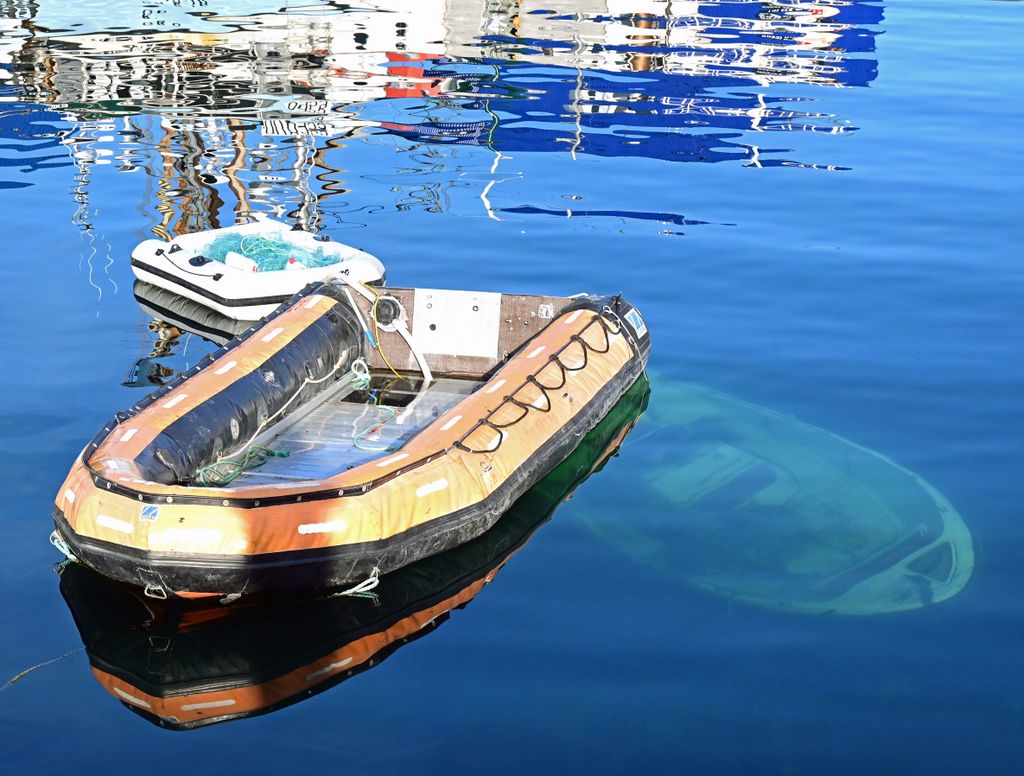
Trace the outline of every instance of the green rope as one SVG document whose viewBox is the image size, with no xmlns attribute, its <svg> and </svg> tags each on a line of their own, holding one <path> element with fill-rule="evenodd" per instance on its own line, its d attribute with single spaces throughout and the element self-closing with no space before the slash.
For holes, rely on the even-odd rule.
<svg viewBox="0 0 1024 776">
<path fill-rule="evenodd" d="M 356 390 L 364 390 L 368 388 L 372 381 L 367 364 L 361 357 L 352 363 L 350 370 L 353 379 L 352 384 Z"/>
<path fill-rule="evenodd" d="M 353 439 L 354 446 L 361 450 L 369 452 L 385 452 L 391 449 L 391 445 L 377 445 L 367 444 L 364 440 L 370 435 L 378 431 L 397 416 L 397 412 L 392 407 L 384 405 L 374 405 L 378 411 L 377 418 L 368 426 L 364 429 L 354 434 Z"/>
<path fill-rule="evenodd" d="M 230 483 L 247 471 L 263 465 L 271 457 L 287 457 L 291 454 L 286 451 L 274 450 L 260 445 L 256 445 L 247 449 L 239 459 L 224 459 L 196 469 L 196 478 L 200 486 L 222 487 Z"/>
</svg>

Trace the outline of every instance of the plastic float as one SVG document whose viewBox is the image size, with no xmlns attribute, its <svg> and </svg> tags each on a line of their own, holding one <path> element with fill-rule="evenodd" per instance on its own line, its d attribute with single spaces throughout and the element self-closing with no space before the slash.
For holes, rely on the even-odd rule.
<svg viewBox="0 0 1024 776">
<path fill-rule="evenodd" d="M 343 276 L 356 283 L 383 283 L 385 276 L 384 267 L 378 259 L 362 250 L 301 231 L 263 215 L 258 215 L 252 223 L 179 236 L 170 242 L 154 239 L 143 241 L 133 250 L 131 264 L 137 279 L 202 304 L 230 318 L 253 322 L 266 315 L 307 285 L 334 275 Z"/>
<path fill-rule="evenodd" d="M 81 635 L 94 676 L 109 694 L 145 719 L 161 727 L 182 730 L 272 712 L 329 689 L 351 677 L 376 666 L 396 650 L 432 632 L 479 593 L 577 486 L 614 454 L 646 405 L 649 387 L 642 377 L 564 461 L 514 503 L 489 531 L 461 546 L 402 568 L 381 581 L 372 598 L 331 596 L 302 601 L 262 601 L 248 597 L 230 607 L 183 601 L 153 602 L 136 589 L 110 581 L 75 563 L 61 568 L 60 588 Z"/>
<path fill-rule="evenodd" d="M 109 577 L 144 587 L 151 596 L 237 595 L 270 590 L 372 585 L 380 575 L 458 545 L 484 532 L 511 503 L 562 461 L 644 372 L 650 346 L 649 332 L 638 310 L 620 297 L 557 297 L 417 289 L 376 289 L 339 279 L 310 286 L 261 322 L 106 425 L 76 460 L 55 501 L 53 542 L 66 553 Z"/>
</svg>

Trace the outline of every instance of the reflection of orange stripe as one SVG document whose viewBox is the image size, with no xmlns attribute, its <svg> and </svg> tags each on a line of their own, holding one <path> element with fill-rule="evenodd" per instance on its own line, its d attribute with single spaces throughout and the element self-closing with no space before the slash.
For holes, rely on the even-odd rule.
<svg viewBox="0 0 1024 776">
<path fill-rule="evenodd" d="M 587 367 L 567 374 L 565 387 L 550 391 L 551 405 L 549 412 L 531 411 L 505 431 L 504 441 L 497 452 L 480 454 L 448 448 L 513 392 L 524 403 L 546 407 L 547 401 L 532 384 L 517 391 L 527 376 L 535 373 L 546 386 L 561 382 L 561 370 L 546 360 L 596 316 L 592 311 L 556 319 L 486 384 L 435 421 L 401 449 L 312 486 L 279 489 L 266 487 L 210 489 L 137 485 L 140 489 L 164 495 L 193 494 L 258 498 L 355 485 L 395 471 L 433 453 L 447 449 L 447 453 L 397 476 L 362 495 L 247 509 L 162 503 L 157 521 L 142 523 L 138 501 L 105 492 L 85 482 L 72 526 L 80 534 L 147 551 L 244 556 L 287 551 L 337 547 L 387 539 L 482 502 L 563 428 L 634 356 L 624 336 L 609 334 L 608 353 L 589 353 Z M 497 433 L 484 426 L 465 440 L 472 448 L 487 449 Z M 599 350 L 605 349 L 604 333 L 596 323 L 585 330 L 584 338 Z M 496 423 L 511 423 L 524 411 L 510 404 L 494 414 Z M 583 360 L 581 345 L 571 345 L 559 358 L 570 366 Z"/>
<path fill-rule="evenodd" d="M 286 346 L 314 322 L 334 306 L 335 301 L 328 297 L 317 295 L 292 307 L 271 321 L 242 344 L 226 353 L 202 370 L 124 423 L 120 424 L 90 457 L 90 461 L 102 465 L 103 459 L 133 460 L 167 427 L 233 383 L 251 373 Z M 268 342 L 263 340 L 279 328 L 283 329 Z M 233 362 L 237 365 L 225 370 Z"/>
<path fill-rule="evenodd" d="M 112 696 L 163 719 L 180 724 L 186 724 L 227 715 L 233 716 L 255 712 L 282 702 L 333 678 L 343 671 L 349 671 L 368 663 L 386 647 L 423 629 L 439 616 L 471 600 L 493 577 L 500 565 L 485 577 L 468 586 L 452 597 L 429 608 L 404 618 L 389 628 L 354 641 L 308 664 L 267 682 L 224 691 L 203 692 L 165 697 L 153 696 L 96 667 L 92 669 L 98 681 Z"/>
</svg>

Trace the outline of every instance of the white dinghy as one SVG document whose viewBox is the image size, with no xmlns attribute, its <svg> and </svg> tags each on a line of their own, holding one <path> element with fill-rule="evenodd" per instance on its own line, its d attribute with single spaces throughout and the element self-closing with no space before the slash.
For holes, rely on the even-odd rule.
<svg viewBox="0 0 1024 776">
<path fill-rule="evenodd" d="M 385 280 L 385 269 L 377 258 L 359 249 L 302 231 L 293 229 L 284 223 L 261 215 L 252 223 L 179 236 L 168 242 L 156 239 L 145 240 L 132 253 L 132 269 L 139 279 L 197 302 L 233 319 L 255 321 L 266 315 L 307 285 L 330 276 L 344 276 L 349 282 L 379 284 Z"/>
</svg>

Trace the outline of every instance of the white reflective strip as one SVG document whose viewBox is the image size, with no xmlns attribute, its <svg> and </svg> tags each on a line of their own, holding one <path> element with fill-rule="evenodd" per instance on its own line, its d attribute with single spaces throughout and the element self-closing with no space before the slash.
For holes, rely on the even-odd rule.
<svg viewBox="0 0 1024 776">
<path fill-rule="evenodd" d="M 540 396 L 531 403 L 532 406 L 538 409 L 545 408 L 550 406 L 550 401 L 547 397 L 547 395 L 542 392 Z"/>
<path fill-rule="evenodd" d="M 338 520 L 334 521 L 317 523 L 303 524 L 298 525 L 298 534 L 304 534 L 324 533 L 328 532 L 342 531 L 347 528 L 347 523 L 343 520 Z"/>
<path fill-rule="evenodd" d="M 506 383 L 506 380 L 502 379 L 495 383 L 495 384 L 488 388 L 485 392 L 489 394 L 494 392 L 498 390 L 502 386 Z"/>
<path fill-rule="evenodd" d="M 456 415 L 442 426 L 441 431 L 447 431 L 453 427 L 458 421 L 462 419 L 462 415 Z"/>
<path fill-rule="evenodd" d="M 578 370 L 583 367 L 587 360 L 581 359 L 572 365 L 567 367 L 570 371 L 574 371 Z"/>
<path fill-rule="evenodd" d="M 150 537 L 151 544 L 175 545 L 174 549 L 181 551 L 186 544 L 190 549 L 203 548 L 218 544 L 223 538 L 222 531 L 217 529 L 201 528 L 181 528 L 173 527 L 157 532 L 151 532 Z"/>
<path fill-rule="evenodd" d="M 64 491 L 65 500 L 70 503 L 74 503 L 75 499 L 75 495 L 73 491 L 69 488 Z"/>
<path fill-rule="evenodd" d="M 122 442 L 126 442 L 135 436 L 138 430 L 135 428 L 131 428 L 126 431 L 121 437 L 119 441 Z"/>
<path fill-rule="evenodd" d="M 530 353 L 527 357 L 527 359 L 531 359 L 535 357 L 545 350 L 547 346 L 540 346 Z"/>
<path fill-rule="evenodd" d="M 231 706 L 236 704 L 236 700 L 232 699 L 227 699 L 223 700 L 185 704 L 180 707 L 182 711 L 189 711 L 205 709 L 218 708 Z"/>
<path fill-rule="evenodd" d="M 167 402 L 163 404 L 163 408 L 172 408 L 187 398 L 187 394 L 180 394 Z"/>
<path fill-rule="evenodd" d="M 318 295 L 311 298 L 304 306 L 305 309 L 311 309 L 316 306 L 323 297 Z"/>
<path fill-rule="evenodd" d="M 302 482 L 294 482 L 285 484 L 281 484 L 272 486 L 276 489 L 286 489 L 319 486 L 321 482 L 313 481 L 306 481 Z"/>
<path fill-rule="evenodd" d="M 448 482 L 446 479 L 442 478 L 422 486 L 415 491 L 417 497 L 423 497 L 448 487 Z"/>
<path fill-rule="evenodd" d="M 96 519 L 97 524 L 123 533 L 133 533 L 134 527 L 131 523 L 106 515 L 99 515 Z"/>
<path fill-rule="evenodd" d="M 382 461 L 377 464 L 378 467 L 385 467 L 391 464 L 399 461 L 409 457 L 409 454 L 403 453 L 393 456 Z"/>
<path fill-rule="evenodd" d="M 284 331 L 284 327 L 278 327 L 262 338 L 262 341 L 266 343 L 271 341 L 278 335 Z"/>
<path fill-rule="evenodd" d="M 579 316 L 584 310 L 581 309 L 574 312 L 566 319 L 565 319 L 564 323 L 569 324 L 573 323 Z"/>
<path fill-rule="evenodd" d="M 305 680 L 311 681 L 332 672 L 349 664 L 352 662 L 352 658 L 347 658 L 330 664 L 322 668 L 307 675 Z"/>
<path fill-rule="evenodd" d="M 237 361 L 231 360 L 216 370 L 215 370 L 214 374 L 218 375 L 222 375 L 226 373 L 232 369 L 237 366 Z"/>
<path fill-rule="evenodd" d="M 123 691 L 119 688 L 113 687 L 116 694 L 133 704 L 147 708 L 151 708 L 151 704 L 140 698 L 138 698 Z"/>
</svg>

